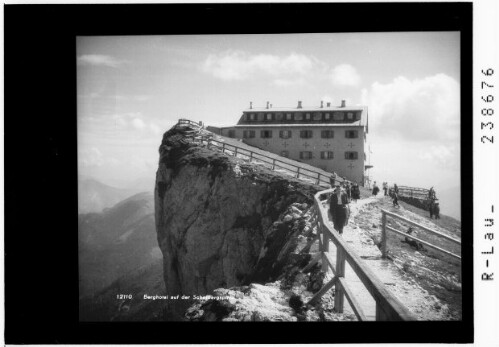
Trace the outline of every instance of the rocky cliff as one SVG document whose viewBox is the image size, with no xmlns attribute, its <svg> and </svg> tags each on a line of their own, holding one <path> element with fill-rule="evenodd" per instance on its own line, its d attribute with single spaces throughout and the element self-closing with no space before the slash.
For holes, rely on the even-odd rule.
<svg viewBox="0 0 499 347">
<path fill-rule="evenodd" d="M 158 243 L 163 254 L 164 276 L 167 294 L 174 295 L 178 294 L 193 295 L 210 293 L 217 288 L 227 288 L 257 282 L 269 281 L 278 277 L 296 248 L 298 234 L 307 228 L 306 212 L 312 204 L 313 195 L 319 188 L 258 166 L 193 143 L 184 136 L 185 129 L 173 128 L 164 135 L 159 151 L 160 157 L 156 178 L 155 199 L 155 212 Z"/>
</svg>

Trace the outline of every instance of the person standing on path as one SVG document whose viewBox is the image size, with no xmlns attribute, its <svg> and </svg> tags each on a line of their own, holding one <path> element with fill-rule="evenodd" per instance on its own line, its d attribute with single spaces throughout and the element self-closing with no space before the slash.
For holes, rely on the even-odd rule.
<svg viewBox="0 0 499 347">
<path fill-rule="evenodd" d="M 435 216 L 435 219 L 440 219 L 440 209 L 438 199 L 435 199 L 434 202 L 433 212 Z"/>
<path fill-rule="evenodd" d="M 433 217 L 434 211 L 434 200 L 430 199 L 429 203 L 429 207 L 430 219 L 434 218 Z"/>
<path fill-rule="evenodd" d="M 333 221 L 334 228 L 342 235 L 344 226 L 348 223 L 348 220 L 350 213 L 348 198 L 346 193 L 337 183 L 335 191 L 332 194 L 330 198 L 330 210 Z"/>
<path fill-rule="evenodd" d="M 330 182 L 331 188 L 334 188 L 335 186 L 336 177 L 336 173 L 334 171 L 330 177 Z"/>
<path fill-rule="evenodd" d="M 400 205 L 398 203 L 398 188 L 396 192 L 394 188 L 392 197 L 393 199 L 393 206 L 396 207 L 394 206 L 400 207 Z"/>
<path fill-rule="evenodd" d="M 387 182 L 383 182 L 384 197 L 385 196 L 389 195 L 387 194 L 388 186 Z"/>
<path fill-rule="evenodd" d="M 351 200 L 351 190 L 352 188 L 350 182 L 346 182 L 346 191 L 349 203 Z"/>
<path fill-rule="evenodd" d="M 374 196 L 378 196 L 377 195 L 379 191 L 379 188 L 376 183 L 376 180 L 373 185 L 372 195 L 373 194 Z"/>
<path fill-rule="evenodd" d="M 360 199 L 360 191 L 359 187 L 357 183 L 354 183 L 353 187 L 352 188 L 351 195 L 352 193 L 352 200 L 355 202 L 357 202 L 358 199 Z"/>
</svg>

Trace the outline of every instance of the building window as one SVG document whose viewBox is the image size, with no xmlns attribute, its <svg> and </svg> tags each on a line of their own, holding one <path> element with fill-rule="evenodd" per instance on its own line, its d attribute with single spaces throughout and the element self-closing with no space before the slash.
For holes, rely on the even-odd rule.
<svg viewBox="0 0 499 347">
<path fill-rule="evenodd" d="M 344 120 L 344 113 L 342 112 L 334 112 L 333 115 L 333 120 L 340 120 L 340 121 Z"/>
<path fill-rule="evenodd" d="M 326 113 L 325 116 L 325 120 L 330 120 L 330 115 L 331 117 L 330 113 Z"/>
<path fill-rule="evenodd" d="M 292 114 L 291 113 L 287 113 L 286 116 L 286 120 L 292 120 Z"/>
<path fill-rule="evenodd" d="M 303 114 L 298 112 L 299 113 L 295 113 L 294 118 L 296 121 L 300 121 L 303 120 Z"/>
<path fill-rule="evenodd" d="M 270 113 L 266 114 L 266 120 L 270 120 L 268 121 L 272 120 L 272 115 L 273 114 Z"/>
<path fill-rule="evenodd" d="M 300 137 L 303 138 L 312 138 L 313 136 L 313 131 L 311 130 L 301 130 L 300 133 Z"/>
<path fill-rule="evenodd" d="M 258 119 L 259 121 L 263 121 L 264 119 L 264 113 L 258 113 L 257 116 L 258 114 Z"/>
<path fill-rule="evenodd" d="M 300 154 L 300 159 L 312 159 L 313 157 L 312 152 L 310 151 L 301 151 Z"/>
<path fill-rule="evenodd" d="M 276 113 L 276 117 L 275 115 L 276 120 L 281 121 L 283 118 L 283 113 Z"/>
<path fill-rule="evenodd" d="M 347 119 L 350 120 L 354 120 L 354 113 L 352 112 L 348 112 L 347 115 Z"/>
<path fill-rule="evenodd" d="M 355 118 L 356 120 L 360 120 L 361 118 L 360 112 L 356 112 L 355 114 Z"/>
<path fill-rule="evenodd" d="M 279 133 L 279 137 L 285 139 L 291 138 L 292 134 L 292 131 L 290 130 L 283 130 L 285 131 L 280 131 Z"/>
<path fill-rule="evenodd" d="M 272 131 L 270 130 L 261 130 L 261 138 L 272 138 Z"/>
<path fill-rule="evenodd" d="M 305 119 L 307 120 L 311 120 L 311 114 L 310 113 L 306 113 L 305 115 Z"/>
<path fill-rule="evenodd" d="M 345 152 L 345 159 L 350 160 L 354 160 L 358 159 L 358 152 Z"/>
<path fill-rule="evenodd" d="M 282 151 L 281 151 L 280 155 L 283 157 L 288 158 L 289 156 L 289 151 L 284 150 Z"/>
<path fill-rule="evenodd" d="M 358 131 L 356 130 L 346 130 L 345 133 L 345 137 L 348 138 L 358 138 Z"/>
<path fill-rule="evenodd" d="M 334 155 L 333 156 L 333 151 L 321 151 L 321 159 L 333 159 Z"/>
<path fill-rule="evenodd" d="M 322 131 L 321 132 L 321 138 L 333 138 L 334 136 L 334 131 L 332 130 L 324 130 Z"/>
<path fill-rule="evenodd" d="M 253 120 L 251 121 L 255 120 L 255 114 L 253 113 L 251 114 L 250 115 L 250 120 Z"/>
<path fill-rule="evenodd" d="M 228 135 L 229 138 L 235 138 L 235 130 L 231 129 L 233 130 L 229 130 Z"/>
<path fill-rule="evenodd" d="M 322 120 L 322 113 L 318 112 L 314 113 L 313 119 L 314 121 L 318 121 Z"/>
<path fill-rule="evenodd" d="M 243 133 L 243 138 L 254 138 L 255 136 L 255 131 L 253 130 L 244 130 Z"/>
</svg>

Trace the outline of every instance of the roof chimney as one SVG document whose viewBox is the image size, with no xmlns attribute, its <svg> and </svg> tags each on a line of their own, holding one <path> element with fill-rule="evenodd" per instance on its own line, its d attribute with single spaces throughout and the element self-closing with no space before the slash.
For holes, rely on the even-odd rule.
<svg viewBox="0 0 499 347">
<path fill-rule="evenodd" d="M 267 105 L 266 108 L 269 109 L 269 101 L 267 101 Z"/>
<path fill-rule="evenodd" d="M 332 105 L 331 104 L 330 102 L 327 102 L 327 106 L 328 108 Z"/>
<path fill-rule="evenodd" d="M 343 100 L 341 102 L 341 106 L 343 109 L 346 105 L 346 102 L 347 101 Z"/>
<path fill-rule="evenodd" d="M 298 105 L 297 108 L 300 109 L 302 108 L 302 101 L 298 101 Z"/>
<path fill-rule="evenodd" d="M 252 109 L 252 102 L 250 102 L 250 107 L 248 108 Z"/>
<path fill-rule="evenodd" d="M 321 99 L 321 104 L 320 108 L 323 108 L 323 103 L 324 103 Z"/>
</svg>

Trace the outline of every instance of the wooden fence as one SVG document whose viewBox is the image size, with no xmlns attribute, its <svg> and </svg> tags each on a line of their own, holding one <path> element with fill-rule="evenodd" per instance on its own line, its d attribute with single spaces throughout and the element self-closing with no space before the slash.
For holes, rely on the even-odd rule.
<svg viewBox="0 0 499 347">
<path fill-rule="evenodd" d="M 420 199 L 424 200 L 428 199 L 429 191 L 428 189 L 412 187 L 404 186 L 400 186 L 398 187 L 399 191 L 399 195 L 402 196 Z"/>
<path fill-rule="evenodd" d="M 189 125 L 197 127 L 201 127 L 201 125 L 197 122 L 192 121 L 188 119 L 179 119 L 177 125 Z"/>
<path fill-rule="evenodd" d="M 444 234 L 428 228 L 422 225 L 417 223 L 397 214 L 382 209 L 382 237 L 381 241 L 382 257 L 386 259 L 387 253 L 387 230 L 392 232 L 403 236 L 420 243 L 439 252 L 450 256 L 457 259 L 461 260 L 460 256 L 449 251 L 439 247 L 426 241 L 422 240 L 404 232 L 393 228 L 387 225 L 387 216 L 397 219 L 419 228 L 431 234 L 452 242 L 460 246 L 462 242 Z"/>
<path fill-rule="evenodd" d="M 348 263 L 365 287 L 373 297 L 376 303 L 376 320 L 387 321 L 408 321 L 416 319 L 398 299 L 386 289 L 384 285 L 377 277 L 371 269 L 354 252 L 347 244 L 342 237 L 332 226 L 329 222 L 327 208 L 323 204 L 322 197 L 332 193 L 334 189 L 329 189 L 317 193 L 314 197 L 314 207 L 315 213 L 313 218 L 317 225 L 317 238 L 313 241 L 318 240 L 320 253 L 301 271 L 305 272 L 319 261 L 322 260 L 322 270 L 326 273 L 330 267 L 334 275 L 333 279 L 324 285 L 310 300 L 308 304 L 313 304 L 329 290 L 335 286 L 335 297 L 334 305 L 336 312 L 342 313 L 344 308 L 344 298 L 346 297 L 358 319 L 362 321 L 367 319 L 363 311 L 361 304 L 355 297 L 345 281 L 345 264 Z M 336 245 L 336 260 L 332 259 L 329 253 L 329 239 Z"/>
<path fill-rule="evenodd" d="M 281 169 L 291 173 L 297 178 L 305 178 L 310 180 L 317 185 L 327 188 L 330 188 L 330 175 L 326 175 L 317 170 L 302 167 L 292 162 L 292 160 L 286 161 L 271 157 L 239 146 L 226 143 L 222 141 L 215 140 L 213 135 L 202 134 L 201 129 L 185 135 L 191 137 L 193 141 L 201 143 L 206 142 L 208 148 L 215 148 L 222 151 L 222 153 L 240 157 L 242 156 L 250 162 L 257 161 L 268 165 L 272 170 Z M 193 125 L 199 127 L 199 124 L 185 119 L 180 119 L 177 125 Z M 337 176 L 336 181 L 343 182 L 343 178 Z"/>
</svg>

